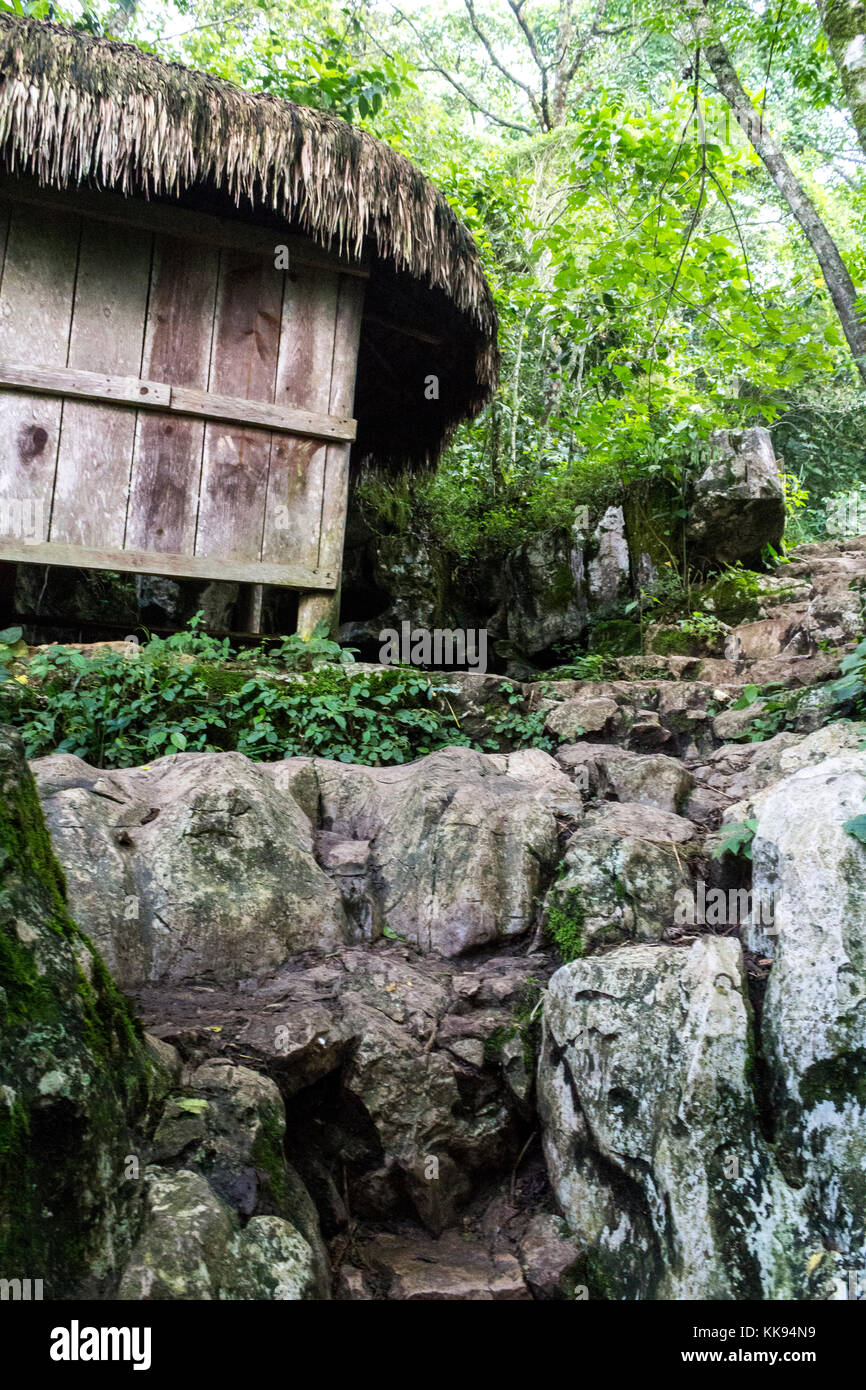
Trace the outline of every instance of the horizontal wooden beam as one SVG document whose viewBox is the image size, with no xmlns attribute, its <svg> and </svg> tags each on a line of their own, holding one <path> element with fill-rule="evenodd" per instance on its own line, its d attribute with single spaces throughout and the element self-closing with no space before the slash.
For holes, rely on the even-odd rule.
<svg viewBox="0 0 866 1390">
<path fill-rule="evenodd" d="M 354 419 L 316 414 L 296 407 L 284 407 L 256 401 L 219 395 L 189 388 L 172 387 L 170 411 L 178 413 L 198 416 L 246 425 L 259 426 L 273 430 L 350 443 L 356 436 L 356 423 Z"/>
<path fill-rule="evenodd" d="M 278 406 L 266 402 L 226 396 L 134 378 L 113 376 L 67 368 L 43 368 L 0 362 L 0 387 L 46 394 L 54 394 L 97 402 L 121 404 L 249 426 L 335 441 L 352 442 L 356 435 L 356 423 L 354 419 L 316 414 L 299 408 Z"/>
<path fill-rule="evenodd" d="M 276 246 L 287 246 L 290 271 L 294 265 L 334 271 L 369 279 L 369 265 L 316 245 L 312 239 L 279 227 L 269 227 L 237 219 L 227 219 L 197 212 L 181 206 L 87 189 L 61 190 L 42 186 L 30 176 L 5 176 L 0 179 L 0 198 L 37 205 L 56 212 L 72 212 L 115 224 L 130 225 L 205 244 L 274 257 Z"/>
<path fill-rule="evenodd" d="M 188 556 L 147 551 L 101 550 L 47 541 L 31 544 L 21 540 L 0 536 L 0 560 L 159 575 L 173 577 L 264 584 L 301 590 L 335 592 L 339 574 L 334 570 L 266 562 L 234 561 L 218 557 Z"/>
<path fill-rule="evenodd" d="M 69 395 L 100 402 L 147 406 L 170 411 L 172 391 L 171 385 L 130 377 L 112 376 L 82 370 L 65 368 L 40 368 L 0 362 L 0 385 L 38 393 Z"/>
</svg>

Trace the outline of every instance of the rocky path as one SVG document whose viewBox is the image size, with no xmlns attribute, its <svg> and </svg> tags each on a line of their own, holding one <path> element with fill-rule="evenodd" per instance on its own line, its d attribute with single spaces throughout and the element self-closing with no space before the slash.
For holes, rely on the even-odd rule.
<svg viewBox="0 0 866 1390">
<path fill-rule="evenodd" d="M 850 1270 L 864 1267 L 866 1128 L 866 849 L 843 828 L 866 798 L 866 727 L 846 717 L 825 723 L 841 658 L 861 634 L 866 540 L 803 548 L 765 584 L 759 615 L 727 633 L 725 656 L 621 658 L 614 680 L 523 685 L 526 707 L 542 711 L 556 750 L 484 754 L 453 746 L 403 767 L 372 768 L 303 758 L 257 765 L 236 754 L 179 754 L 139 769 L 103 773 L 66 754 L 32 766 L 54 848 L 67 876 L 71 912 L 135 1002 L 149 1034 L 153 1092 L 137 1138 L 142 1174 L 126 1253 L 112 1276 L 123 1297 L 414 1299 L 844 1298 Z M 460 675 L 451 698 L 464 731 L 479 729 L 501 693 L 501 677 Z M 756 717 L 785 726 L 759 741 L 747 741 Z M 773 694 L 734 709 L 746 686 L 768 684 Z"/>
</svg>

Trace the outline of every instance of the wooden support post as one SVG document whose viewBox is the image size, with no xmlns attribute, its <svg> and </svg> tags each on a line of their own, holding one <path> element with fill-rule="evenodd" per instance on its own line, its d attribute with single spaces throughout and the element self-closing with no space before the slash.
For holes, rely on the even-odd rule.
<svg viewBox="0 0 866 1390">
<path fill-rule="evenodd" d="M 329 626 L 329 636 L 336 641 L 339 624 L 339 613 L 340 593 L 339 589 L 333 592 L 300 593 L 298 605 L 297 633 L 305 639 L 309 639 L 320 622 L 327 621 Z"/>
<path fill-rule="evenodd" d="M 241 623 L 245 631 L 255 635 L 262 632 L 262 623 L 264 584 L 252 584 L 244 586 L 244 604 L 241 615 Z"/>
</svg>

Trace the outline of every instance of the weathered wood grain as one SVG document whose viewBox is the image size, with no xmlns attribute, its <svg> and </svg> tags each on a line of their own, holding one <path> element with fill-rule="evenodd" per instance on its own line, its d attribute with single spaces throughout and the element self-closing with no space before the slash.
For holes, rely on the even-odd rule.
<svg viewBox="0 0 866 1390">
<path fill-rule="evenodd" d="M 216 579 L 241 583 L 258 583 L 295 588 L 332 590 L 336 580 L 334 572 L 295 565 L 281 565 L 235 562 L 218 558 L 150 551 L 97 549 L 44 542 L 30 545 L 18 539 L 0 536 L 0 561 L 23 561 L 38 564 L 93 568 L 202 579 Z"/>
<path fill-rule="evenodd" d="M 335 329 L 333 363 L 329 410 L 339 414 L 353 409 L 357 361 L 365 288 L 362 283 L 342 276 Z M 327 448 L 318 564 L 341 570 L 348 496 L 350 444 L 331 445 Z"/>
<path fill-rule="evenodd" d="M 157 409 L 179 414 L 302 435 L 324 440 L 354 440 L 356 433 L 356 421 L 350 418 L 317 414 L 214 393 L 145 380 L 139 377 L 123 377 L 71 368 L 34 368 L 18 363 L 0 362 L 0 385 L 19 387 L 41 394 L 59 395 L 101 403 L 130 405 L 142 409 Z"/>
<path fill-rule="evenodd" d="M 173 238 L 156 236 L 141 376 L 175 386 L 207 389 L 218 269 L 219 251 Z M 125 540 L 128 549 L 193 555 L 197 508 L 204 433 L 204 423 L 175 415 L 141 411 L 138 418 Z"/>
<path fill-rule="evenodd" d="M 66 366 L 80 229 L 79 218 L 70 216 L 49 220 L 37 209 L 16 205 L 10 218 L 0 297 L 0 358 L 17 358 L 45 367 Z M 0 498 L 17 506 L 25 505 L 39 513 L 41 535 L 47 535 L 63 406 L 61 400 L 11 390 L 0 392 Z"/>
<path fill-rule="evenodd" d="M 310 636 L 319 622 L 326 622 L 333 636 L 339 627 L 340 581 L 348 498 L 350 443 L 329 446 L 326 452 L 318 558 L 318 564 L 336 572 L 337 578 L 333 595 L 303 594 L 299 597 L 297 629 L 302 636 Z M 365 287 L 363 283 L 341 276 L 335 324 L 329 409 L 340 412 L 353 409 L 357 360 Z"/>
<path fill-rule="evenodd" d="M 144 402 L 155 408 L 169 409 L 171 405 L 172 387 L 164 383 L 145 381 L 139 377 L 125 377 L 73 368 L 35 368 L 16 363 L 0 362 L 0 386 L 11 386 L 37 393 L 85 399 L 92 402 L 138 406 Z"/>
<path fill-rule="evenodd" d="M 292 405 L 328 415 L 329 408 L 339 276 L 318 272 L 287 277 L 285 288 L 275 400 L 276 405 Z M 327 448 L 313 439 L 274 438 L 271 454 L 262 553 L 263 560 L 301 563 L 312 567 L 317 565 L 326 456 Z"/>
<path fill-rule="evenodd" d="M 128 401 L 154 403 L 161 396 L 170 396 L 170 390 L 140 381 L 153 238 L 150 232 L 85 220 L 83 224 L 67 368 L 112 373 L 131 380 Z M 73 545 L 119 547 L 123 545 L 136 425 L 135 412 L 66 399 L 58 457 L 50 539 Z M 106 378 L 110 397 L 113 379 Z"/>
<path fill-rule="evenodd" d="M 221 256 L 217 309 L 211 356 L 209 393 L 225 394 L 271 405 L 274 401 L 284 276 L 266 263 L 239 252 L 223 252 Z M 206 427 L 195 554 L 224 555 L 236 560 L 258 560 L 261 554 L 268 472 L 272 435 L 267 431 L 210 422 Z"/>
</svg>

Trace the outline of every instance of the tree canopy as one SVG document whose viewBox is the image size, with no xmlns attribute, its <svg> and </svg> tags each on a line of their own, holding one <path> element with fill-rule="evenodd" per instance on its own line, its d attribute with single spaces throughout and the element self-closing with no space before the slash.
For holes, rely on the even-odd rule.
<svg viewBox="0 0 866 1390">
<path fill-rule="evenodd" d="M 462 556 L 525 529 L 558 524 L 581 502 L 611 500 L 631 478 L 678 477 L 698 441 L 716 427 L 768 423 L 794 490 L 807 491 L 816 518 L 825 499 L 857 485 L 866 467 L 866 130 L 863 113 L 865 8 L 848 0 L 450 0 L 303 0 L 104 0 L 59 6 L 44 0 L 0 0 L 0 7 L 86 27 L 255 88 L 334 112 L 385 139 L 435 179 L 477 240 L 500 313 L 503 371 L 497 398 L 480 419 L 458 432 L 434 479 L 418 487 L 417 505 Z M 378 497 L 369 485 L 370 506 L 399 506 L 400 496 Z"/>
</svg>

